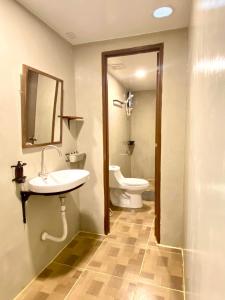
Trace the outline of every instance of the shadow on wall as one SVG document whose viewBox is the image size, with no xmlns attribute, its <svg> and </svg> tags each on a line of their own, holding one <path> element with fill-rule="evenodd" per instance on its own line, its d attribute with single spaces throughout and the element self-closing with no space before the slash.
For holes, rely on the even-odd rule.
<svg viewBox="0 0 225 300">
<path fill-rule="evenodd" d="M 79 208 L 75 201 L 76 197 L 74 197 L 77 193 L 76 191 L 66 194 L 66 214 L 68 225 L 68 237 L 64 242 L 58 243 L 50 241 L 41 241 L 41 232 L 46 231 L 53 235 L 58 236 L 62 235 L 62 224 L 60 210 L 60 202 L 58 196 L 48 196 L 44 197 L 34 196 L 29 199 L 27 207 L 27 230 L 28 238 L 30 249 L 31 260 L 36 272 L 40 271 L 53 258 L 72 238 L 79 227 Z M 40 270 L 40 265 L 42 267 Z"/>
<path fill-rule="evenodd" d="M 77 140 L 80 134 L 82 128 L 84 124 L 84 122 L 82 121 L 78 121 L 78 119 L 75 123 L 76 130 L 74 131 L 75 133 L 74 139 Z"/>
<path fill-rule="evenodd" d="M 142 194 L 142 199 L 144 200 L 151 201 L 155 201 L 155 192 L 153 191 L 144 191 Z"/>
<path fill-rule="evenodd" d="M 85 231 L 86 228 L 87 232 L 95 233 L 98 232 L 98 227 L 96 223 L 94 218 L 88 214 L 84 213 L 81 214 L 82 222 L 84 224 L 88 224 L 88 226 L 87 230 L 85 225 L 83 225 L 83 230 Z M 88 229 L 91 228 L 91 231 Z"/>
<path fill-rule="evenodd" d="M 100 219 L 104 220 L 104 216 L 101 212 L 98 205 L 98 204 L 99 203 L 94 200 L 99 198 L 94 194 L 89 197 L 87 194 L 90 189 L 94 191 L 97 183 L 97 179 L 96 175 L 91 172 L 90 173 L 90 179 L 79 191 L 80 209 L 80 230 L 87 231 L 85 232 L 99 233 L 99 225 L 96 221 L 96 218 L 102 220 Z M 86 162 L 86 157 L 85 155 L 85 160 L 77 163 L 78 167 L 82 169 L 85 167 L 88 171 L 92 168 L 91 167 L 85 166 Z M 91 205 L 92 209 L 90 212 L 90 206 Z M 88 203 L 86 200 L 88 196 Z M 89 209 L 85 209 L 87 204 L 87 207 Z"/>
<path fill-rule="evenodd" d="M 77 140 L 79 136 L 84 123 L 84 121 L 82 120 L 72 120 L 70 123 L 70 129 L 67 122 L 68 121 L 64 121 L 68 132 L 71 136 L 74 141 L 78 141 Z M 74 145 L 75 147 L 75 142 Z"/>
<path fill-rule="evenodd" d="M 68 223 L 68 237 L 64 242 L 60 243 L 49 241 L 41 241 L 41 234 L 44 230 L 56 236 L 60 236 L 62 233 L 62 224 L 60 212 L 60 202 L 58 196 L 37 196 L 31 195 L 26 204 L 26 212 L 27 222 L 24 226 L 25 236 L 26 234 L 29 246 L 29 256 L 25 258 L 31 266 L 31 272 L 35 275 L 39 273 L 57 254 L 73 237 L 79 227 L 79 209 L 77 201 L 77 191 L 76 191 L 66 194 L 66 215 Z M 16 197 L 21 203 L 20 196 L 20 186 L 16 184 Z M 23 222 L 22 217 L 22 204 L 21 207 L 21 222 Z"/>
</svg>

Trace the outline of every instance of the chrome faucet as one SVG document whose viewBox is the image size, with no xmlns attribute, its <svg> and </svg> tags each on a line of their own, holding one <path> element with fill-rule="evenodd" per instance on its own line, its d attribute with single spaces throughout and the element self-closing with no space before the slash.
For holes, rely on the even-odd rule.
<svg viewBox="0 0 225 300">
<path fill-rule="evenodd" d="M 48 146 L 42 148 L 41 153 L 41 170 L 39 174 L 39 176 L 44 177 L 42 178 L 46 178 L 48 176 L 48 172 L 45 171 L 45 169 L 44 154 L 45 150 L 49 149 L 53 149 L 57 150 L 57 151 L 60 157 L 61 155 L 62 157 L 62 153 L 60 149 L 56 146 L 52 145 L 48 145 Z"/>
</svg>

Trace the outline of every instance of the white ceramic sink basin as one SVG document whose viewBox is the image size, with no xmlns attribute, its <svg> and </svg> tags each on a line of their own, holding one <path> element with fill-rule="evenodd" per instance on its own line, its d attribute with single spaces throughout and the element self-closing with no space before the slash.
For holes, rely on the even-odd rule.
<svg viewBox="0 0 225 300">
<path fill-rule="evenodd" d="M 88 181 L 90 173 L 86 170 L 78 169 L 69 169 L 67 170 L 62 170 L 48 173 L 48 174 L 47 178 L 45 178 L 38 176 L 29 180 L 28 183 L 29 190 L 36 193 L 55 193 L 67 191 L 73 189 L 74 189 L 80 185 L 83 184 Z"/>
</svg>

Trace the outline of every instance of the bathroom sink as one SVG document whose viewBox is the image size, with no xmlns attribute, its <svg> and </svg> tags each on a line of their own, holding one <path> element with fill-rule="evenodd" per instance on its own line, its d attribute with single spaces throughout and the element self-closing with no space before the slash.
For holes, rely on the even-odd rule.
<svg viewBox="0 0 225 300">
<path fill-rule="evenodd" d="M 80 169 L 70 169 L 66 170 L 62 170 L 48 173 L 49 174 L 45 177 L 38 176 L 29 180 L 28 183 L 29 190 L 36 193 L 46 194 L 51 193 L 56 193 L 65 192 L 74 189 L 79 186 L 87 182 L 90 174 L 89 171 Z"/>
</svg>

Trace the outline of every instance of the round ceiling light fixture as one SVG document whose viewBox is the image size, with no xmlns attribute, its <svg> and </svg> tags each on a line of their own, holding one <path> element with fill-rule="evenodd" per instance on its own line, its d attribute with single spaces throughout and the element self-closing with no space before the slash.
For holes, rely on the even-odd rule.
<svg viewBox="0 0 225 300">
<path fill-rule="evenodd" d="M 142 69 L 139 69 L 141 70 L 137 70 L 135 73 L 135 76 L 138 78 L 142 78 L 146 76 L 146 71 Z"/>
<path fill-rule="evenodd" d="M 164 18 L 170 16 L 173 12 L 173 8 L 169 6 L 164 6 L 166 7 L 160 7 L 154 10 L 153 12 L 153 16 L 156 18 Z"/>
</svg>

